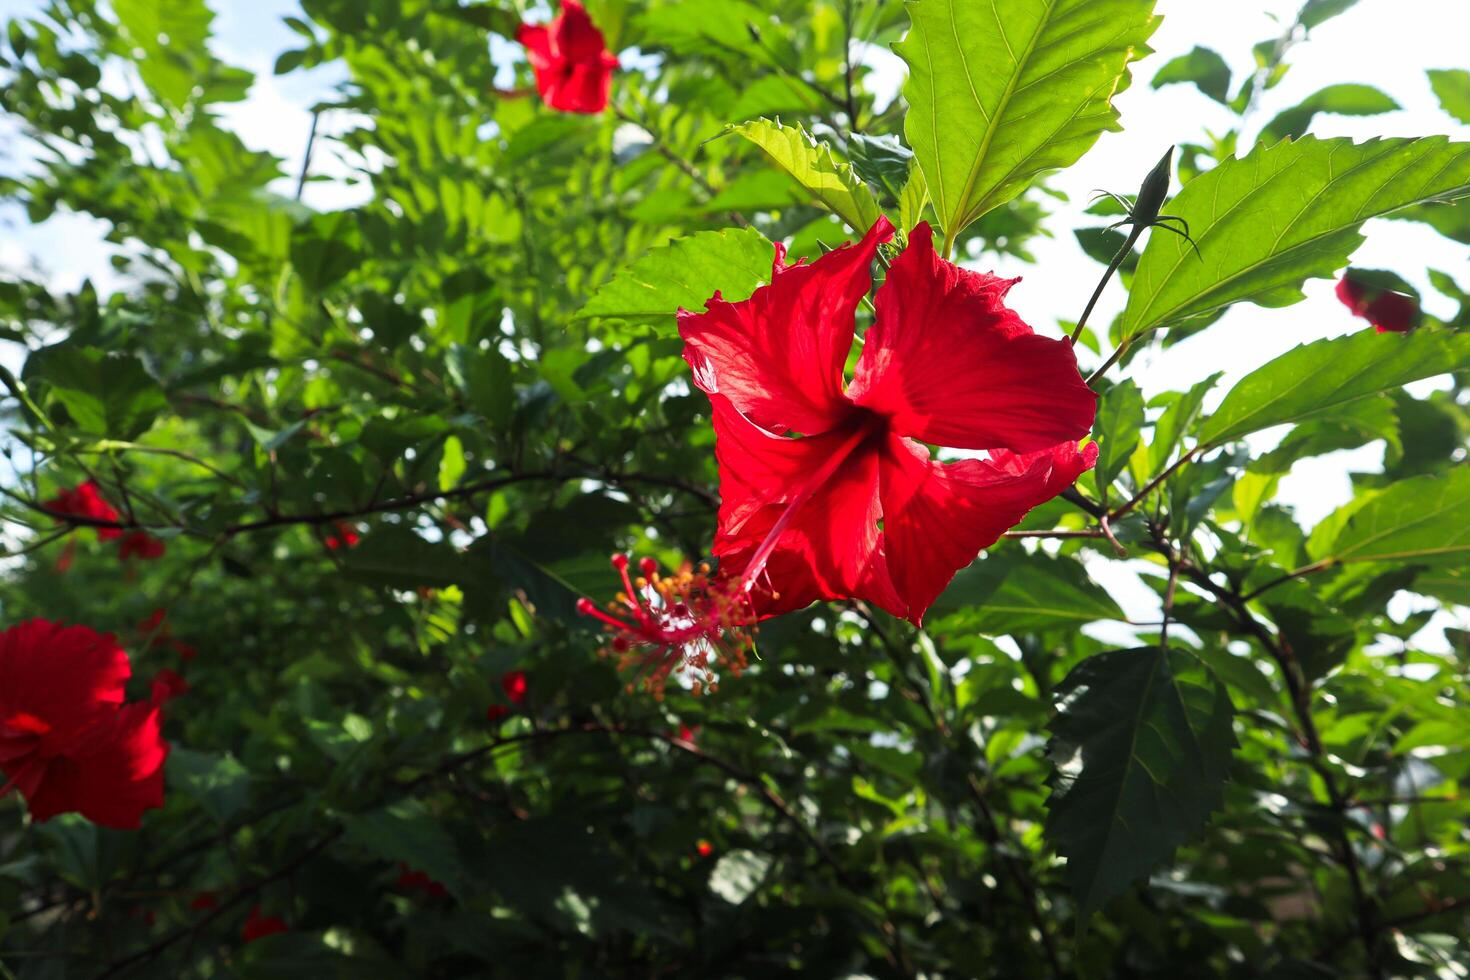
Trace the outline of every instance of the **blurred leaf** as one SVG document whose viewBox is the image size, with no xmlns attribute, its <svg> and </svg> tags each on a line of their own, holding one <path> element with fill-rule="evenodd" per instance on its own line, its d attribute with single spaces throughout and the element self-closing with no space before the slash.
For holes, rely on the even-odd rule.
<svg viewBox="0 0 1470 980">
<path fill-rule="evenodd" d="M 1045 835 L 1067 860 L 1065 874 L 1084 918 L 1172 855 L 1176 848 L 1203 829 L 1211 813 L 1223 804 L 1224 781 L 1235 739 L 1232 730 L 1233 708 L 1225 688 L 1198 659 L 1184 650 L 1148 648 L 1103 653 L 1079 663 L 1057 689 L 1057 711 L 1047 752 L 1055 767 Z"/>
<path fill-rule="evenodd" d="M 1318 114 L 1365 116 L 1395 111 L 1402 108 L 1397 102 L 1376 88 L 1366 85 L 1345 83 L 1325 87 L 1307 98 L 1297 105 L 1278 114 L 1261 132 L 1260 141 L 1271 145 L 1284 138 L 1296 139 L 1306 133 L 1314 117 Z"/>
<path fill-rule="evenodd" d="M 1470 336 L 1417 331 L 1407 335 L 1383 334 L 1365 330 L 1350 335 L 1301 345 L 1262 366 L 1238 382 L 1202 428 L 1199 437 L 1202 444 L 1216 445 L 1275 425 L 1329 415 L 1367 398 L 1421 379 L 1470 368 Z"/>
<path fill-rule="evenodd" d="M 958 0 L 922 0 L 906 5 L 913 23 L 908 36 L 894 48 L 910 67 L 903 94 L 909 105 L 904 133 L 925 176 L 948 247 L 968 224 L 1024 191 L 1039 174 L 1073 165 L 1104 131 L 1119 128 L 1111 97 L 1127 83 L 1129 62 L 1150 52 L 1146 42 L 1159 23 L 1152 0 L 1058 0 L 1040 6 L 1027 0 L 1003 0 L 985 5 Z"/>
<path fill-rule="evenodd" d="M 26 369 L 27 375 L 42 379 L 65 408 L 75 424 L 85 431 L 125 441 L 133 440 L 151 427 L 158 415 L 168 407 L 163 391 L 138 358 L 130 354 L 62 344 L 32 353 Z"/>
<path fill-rule="evenodd" d="M 758 889 L 772 863 L 772 859 L 767 855 L 741 849 L 726 853 L 719 858 L 710 876 L 710 890 L 733 905 L 741 905 Z"/>
<path fill-rule="evenodd" d="M 864 235 L 880 216 L 881 211 L 872 190 L 855 174 L 851 165 L 838 160 L 828 144 L 817 141 L 800 126 L 790 127 L 763 118 L 733 126 L 731 131 L 760 147 L 780 167 L 830 211 L 842 219 L 855 232 Z"/>
<path fill-rule="evenodd" d="M 1346 139 L 1320 140 L 1307 136 L 1298 141 L 1259 148 L 1241 160 L 1228 160 L 1186 184 L 1167 207 L 1188 222 L 1200 254 L 1176 236 L 1151 236 L 1137 268 L 1121 323 L 1122 336 L 1129 338 L 1243 301 L 1271 307 L 1288 305 L 1302 299 L 1301 283 L 1308 278 L 1332 276 L 1363 240 L 1358 230 L 1365 220 L 1430 200 L 1449 200 L 1470 194 L 1470 145 L 1451 143 L 1442 138 L 1374 140 L 1357 145 Z"/>
<path fill-rule="evenodd" d="M 228 823 L 249 803 L 251 778 L 249 771 L 232 756 L 226 753 L 204 753 L 175 745 L 170 752 L 166 764 L 167 784 L 193 799 L 220 824 Z"/>
<path fill-rule="evenodd" d="M 1463 123 L 1470 124 L 1470 71 L 1463 69 L 1429 69 L 1427 73 L 1434 91 L 1444 111 Z"/>
<path fill-rule="evenodd" d="M 1158 70 L 1150 85 L 1156 89 L 1168 84 L 1183 83 L 1193 83 L 1201 93 L 1222 104 L 1228 104 L 1231 79 L 1231 70 L 1223 58 L 1212 49 L 1196 46 L 1189 52 L 1171 60 Z"/>
</svg>

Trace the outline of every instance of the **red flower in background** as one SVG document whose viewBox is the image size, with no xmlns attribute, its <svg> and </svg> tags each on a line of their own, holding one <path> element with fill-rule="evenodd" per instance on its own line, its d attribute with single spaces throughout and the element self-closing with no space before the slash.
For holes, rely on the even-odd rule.
<svg viewBox="0 0 1470 980">
<path fill-rule="evenodd" d="M 218 907 L 219 903 L 217 893 L 205 890 L 196 894 L 190 903 L 190 910 L 199 911 L 211 910 Z"/>
<path fill-rule="evenodd" d="M 241 935 L 244 942 L 252 942 L 264 937 L 289 931 L 289 927 L 281 917 L 263 915 L 261 905 L 253 906 L 242 927 Z"/>
<path fill-rule="evenodd" d="M 539 93 L 548 106 L 562 111 L 591 114 L 600 112 L 607 107 L 612 72 L 618 65 L 618 59 L 607 50 L 604 35 L 594 24 L 582 5 L 574 0 L 564 0 L 559 14 L 547 25 L 520 25 L 517 38 L 526 49 Z"/>
<path fill-rule="evenodd" d="M 140 530 L 134 530 L 126 533 L 119 542 L 119 559 L 125 561 L 135 557 L 141 560 L 154 560 L 162 557 L 166 551 L 165 542 Z"/>
<path fill-rule="evenodd" d="M 708 858 L 713 854 L 714 850 L 713 845 L 707 840 L 702 839 L 697 842 L 696 851 L 700 858 Z"/>
<path fill-rule="evenodd" d="M 395 885 L 404 890 L 410 891 L 417 890 L 421 891 L 429 898 L 445 898 L 449 894 L 447 888 L 424 872 L 413 868 L 405 862 L 398 862 L 399 875 L 395 881 Z"/>
<path fill-rule="evenodd" d="M 72 516 L 95 520 L 118 522 L 119 516 L 115 509 L 103 499 L 97 486 L 93 481 L 88 480 L 69 490 L 61 490 L 56 498 L 44 503 L 45 508 L 55 514 Z M 122 537 L 124 531 L 118 528 L 97 527 L 98 540 L 107 541 Z"/>
<path fill-rule="evenodd" d="M 156 672 L 151 682 L 151 702 L 161 708 L 169 701 L 178 696 L 187 693 L 190 688 L 188 681 L 181 675 L 169 668 L 162 668 Z"/>
<path fill-rule="evenodd" d="M 1096 396 L 1082 381 L 1069 343 L 1036 335 L 1002 300 L 1015 281 L 963 270 L 936 255 L 927 223 L 915 228 L 875 299 L 876 314 L 850 384 L 844 385 L 844 369 L 853 341 L 856 309 L 871 285 L 870 266 L 879 243 L 892 236 L 892 226 L 882 218 L 860 243 L 836 249 L 810 264 L 786 265 L 779 245 L 771 282 L 739 304 L 712 297 L 705 313 L 680 312 L 678 324 L 696 384 L 711 397 L 722 500 L 714 552 L 740 579 L 762 617 L 798 609 L 820 599 L 862 598 L 916 624 L 954 575 L 1033 508 L 1069 487 L 1096 459 L 1096 447 L 1076 448 L 1095 418 Z M 924 443 L 988 452 L 989 458 L 942 463 L 932 459 Z"/>
<path fill-rule="evenodd" d="M 529 689 L 527 673 L 522 670 L 512 670 L 503 674 L 500 680 L 501 686 L 508 700 L 515 705 L 522 705 L 527 698 Z M 501 720 L 510 714 L 511 708 L 502 704 L 493 704 L 486 708 L 486 720 L 493 723 Z"/>
<path fill-rule="evenodd" d="M 507 698 L 514 704 L 519 705 L 525 702 L 528 692 L 528 678 L 526 672 L 522 670 L 513 670 L 504 674 L 501 679 L 501 686 Z"/>
<path fill-rule="evenodd" d="M 1406 333 L 1413 329 L 1418 321 L 1420 313 L 1419 305 L 1413 297 L 1373 285 L 1360 279 L 1354 279 L 1349 272 L 1340 280 L 1336 288 L 1336 295 L 1355 315 L 1370 322 L 1379 333 L 1389 332 Z"/>
<path fill-rule="evenodd" d="M 334 532 L 326 537 L 324 543 L 329 550 L 348 549 L 356 547 L 362 538 L 354 525 L 346 522 L 337 522 L 334 527 Z"/>
<path fill-rule="evenodd" d="M 127 829 L 138 827 L 144 810 L 163 805 L 163 766 L 169 748 L 160 736 L 157 706 L 149 703 L 124 704 L 123 684 L 131 673 L 128 657 L 111 635 L 100 635 L 84 626 L 66 627 L 36 618 L 0 634 L 0 767 L 7 778 L 0 795 L 14 788 L 26 798 L 33 819 L 41 822 L 63 812 L 78 812 L 96 824 Z"/>
</svg>

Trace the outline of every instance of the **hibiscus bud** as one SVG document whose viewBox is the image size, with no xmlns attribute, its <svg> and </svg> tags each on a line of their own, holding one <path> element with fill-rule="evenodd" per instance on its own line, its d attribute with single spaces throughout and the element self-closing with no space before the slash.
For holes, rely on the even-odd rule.
<svg viewBox="0 0 1470 980">
<path fill-rule="evenodd" d="M 1145 178 L 1135 201 L 1132 218 L 1138 225 L 1146 225 L 1153 222 L 1158 216 L 1168 196 L 1172 173 L 1172 159 L 1175 147 L 1171 146 L 1161 159 Z"/>
</svg>

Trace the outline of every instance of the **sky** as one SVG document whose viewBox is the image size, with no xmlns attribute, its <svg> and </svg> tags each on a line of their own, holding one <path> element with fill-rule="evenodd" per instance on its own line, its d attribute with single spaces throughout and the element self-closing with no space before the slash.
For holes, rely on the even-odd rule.
<svg viewBox="0 0 1470 980">
<path fill-rule="evenodd" d="M 1124 130 L 1105 134 L 1078 164 L 1048 180 L 1070 198 L 1048 222 L 1055 236 L 1031 243 L 1035 264 L 986 258 L 971 264 L 1002 275 L 1024 276 L 1008 299 L 1026 320 L 1044 332 L 1078 316 L 1102 270 L 1081 252 L 1070 230 L 1099 223 L 1081 212 L 1096 187 L 1132 194 L 1145 173 L 1173 142 L 1200 140 L 1205 129 L 1224 131 L 1235 117 L 1187 85 L 1152 89 L 1147 83 L 1163 63 L 1201 43 L 1224 55 L 1238 81 L 1254 68 L 1251 45 L 1280 34 L 1300 0 L 1158 0 L 1163 22 L 1151 43 L 1156 53 L 1135 65 L 1135 83 L 1115 100 Z M 1361 0 L 1354 8 L 1319 27 L 1288 56 L 1292 67 L 1282 82 L 1266 94 L 1253 118 L 1256 128 L 1325 85 L 1349 81 L 1375 85 L 1398 102 L 1402 110 L 1370 117 L 1317 116 L 1311 129 L 1317 136 L 1445 136 L 1470 141 L 1470 129 L 1440 110 L 1424 69 L 1470 66 L 1470 0 Z M 276 56 L 301 40 L 281 20 L 298 10 L 296 0 L 210 0 L 217 14 L 214 48 L 221 58 L 257 74 L 249 99 L 220 113 L 250 147 L 279 155 L 289 176 L 298 172 L 310 125 L 309 107 L 343 77 L 334 65 L 277 78 L 271 73 Z M 1364 328 L 1335 299 L 1331 281 L 1309 281 L 1306 301 L 1275 311 L 1239 304 L 1212 327 L 1171 348 L 1136 359 L 1128 370 L 1147 395 L 1185 388 L 1218 370 L 1225 374 L 1206 403 L 1207 412 L 1244 374 L 1299 344 Z M 0 271 L 39 267 L 54 285 L 70 290 L 89 276 L 102 288 L 119 284 L 107 261 L 100 223 L 79 215 L 61 215 L 39 226 L 29 226 L 19 208 L 0 205 Z M 1437 268 L 1470 286 L 1470 250 L 1414 222 L 1375 220 L 1365 227 L 1367 241 L 1353 257 L 1354 266 L 1394 269 L 1419 288 L 1429 311 L 1447 316 L 1455 305 L 1430 287 L 1426 270 Z M 1309 528 L 1352 496 L 1348 472 L 1379 469 L 1384 446 L 1380 444 L 1301 461 L 1282 482 L 1278 499 L 1293 506 L 1302 525 Z M 1100 560 L 1089 567 L 1135 619 L 1153 619 L 1159 602 L 1123 563 Z M 903 83 L 903 63 L 886 50 L 869 48 L 864 59 L 876 68 L 872 85 L 889 99 Z M 320 209 L 349 206 L 362 198 L 365 189 L 322 183 L 308 185 L 305 202 Z M 1120 310 L 1127 296 L 1116 281 L 1104 295 L 1091 321 L 1101 326 Z M 345 176 L 349 168 L 319 142 L 312 172 Z M 0 20 L 37 10 L 41 0 L 0 0 Z M 1443 649 L 1439 629 L 1456 618 L 1444 612 L 1415 640 Z M 0 119 L 0 170 L 15 150 L 14 132 Z M 1271 430 L 1251 438 L 1253 449 L 1266 450 L 1285 433 Z M 1399 616 L 1427 602 L 1402 595 L 1390 609 Z M 323 118 L 323 133 L 339 131 L 348 120 Z M 500 41 L 489 54 L 501 64 L 512 55 Z M 1411 388 L 1417 395 L 1436 384 L 1431 380 Z M 290 191 L 295 177 L 284 177 L 281 188 Z"/>
</svg>

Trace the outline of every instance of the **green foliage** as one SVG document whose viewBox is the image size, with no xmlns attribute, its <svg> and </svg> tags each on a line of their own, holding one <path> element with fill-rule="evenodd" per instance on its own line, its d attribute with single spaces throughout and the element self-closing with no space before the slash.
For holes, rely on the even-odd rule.
<svg viewBox="0 0 1470 980">
<path fill-rule="evenodd" d="M 976 5 L 957 0 L 918 0 L 907 5 L 914 24 L 908 38 L 895 48 L 910 69 L 903 93 L 909 105 L 904 132 L 926 179 L 946 241 L 945 254 L 964 227 L 1024 191 L 1039 174 L 1076 163 L 1104 131 L 1118 129 L 1118 115 L 1110 99 L 1127 82 L 1129 62 L 1150 52 L 1145 43 L 1158 25 L 1151 0 L 1063 0 L 1042 4 L 1021 0 Z"/>
<path fill-rule="evenodd" d="M 1444 111 L 1463 123 L 1470 123 L 1470 71 L 1463 69 L 1430 69 L 1427 73 L 1434 91 Z"/>
<path fill-rule="evenodd" d="M 861 235 L 875 223 L 881 212 L 872 192 L 854 172 L 850 164 L 836 160 L 830 147 L 816 141 L 800 127 L 786 127 L 765 118 L 732 127 L 732 132 L 762 148 L 777 165 L 827 209 L 840 218 L 854 231 Z"/>
<path fill-rule="evenodd" d="M 1170 211 L 1188 221 L 1200 255 L 1176 236 L 1151 236 L 1135 274 L 1120 330 L 1129 338 L 1194 317 L 1206 316 L 1234 302 L 1247 301 L 1270 307 L 1289 305 L 1302 298 L 1301 285 L 1307 278 L 1328 276 L 1342 267 L 1363 239 L 1358 230 L 1365 220 L 1429 201 L 1450 201 L 1470 194 L 1470 148 L 1438 138 L 1378 140 L 1357 144 L 1345 139 L 1323 140 L 1308 138 L 1258 149 L 1238 160 L 1230 160 L 1188 183 L 1169 205 Z"/>
<path fill-rule="evenodd" d="M 776 244 L 810 261 L 886 214 L 904 229 L 935 220 L 951 253 L 1029 266 L 1008 302 L 1042 336 L 1061 336 L 1036 297 L 1065 292 L 1029 254 L 1042 235 L 1111 261 L 1122 235 L 1064 226 L 1042 174 L 1075 164 L 1120 119 L 1112 104 L 1159 23 L 1148 0 L 768 0 L 588 0 L 586 9 L 624 60 L 605 113 L 564 116 L 543 105 L 513 37 L 547 5 L 415 0 L 305 0 L 287 21 L 291 50 L 258 53 L 321 111 L 303 184 L 226 110 L 253 90 L 204 0 L 66 0 L 12 20 L 0 34 L 1 200 L 9 223 L 0 293 L 2 628 L 36 615 L 113 632 L 132 659 L 129 700 L 145 700 L 165 668 L 189 685 L 162 708 L 167 794 L 135 833 L 96 827 L 72 813 L 38 825 L 15 794 L 0 801 L 0 974 L 21 977 L 954 977 L 1431 977 L 1463 974 L 1470 905 L 1468 635 L 1452 623 L 1470 603 L 1469 290 L 1455 246 L 1469 239 L 1470 154 L 1441 138 L 1354 143 L 1309 136 L 1318 113 L 1390 111 L 1392 100 L 1343 76 L 1271 121 L 1259 116 L 1302 43 L 1353 0 L 1310 0 L 1251 52 L 1181 43 L 1152 79 L 1227 123 L 1206 133 L 1175 120 L 1182 191 L 1161 210 L 1186 218 L 1200 251 L 1156 227 L 1103 292 L 1124 314 L 1082 336 L 1079 359 L 1097 373 L 1096 466 L 959 573 L 917 630 L 855 601 L 831 601 L 760 623 L 750 668 L 700 696 L 676 682 L 660 700 L 639 689 L 577 600 L 618 603 L 612 553 L 653 556 L 667 572 L 708 558 L 722 497 L 708 400 L 692 386 L 674 316 L 769 283 Z M 1338 275 L 1377 216 L 1425 222 L 1445 235 L 1443 262 L 1355 272 L 1424 301 L 1421 325 L 1408 335 L 1378 334 L 1330 298 L 1287 344 L 1322 336 L 1239 374 L 1185 357 L 1143 375 L 1148 349 L 1212 330 L 1248 354 L 1260 306 L 1295 302 L 1306 279 Z M 101 233 L 108 266 L 73 288 L 9 258 L 34 243 L 28 222 L 84 214 Z M 82 481 L 94 481 L 125 529 L 167 539 L 163 557 L 120 563 L 116 543 L 45 508 Z M 1352 495 L 1327 517 L 1301 501 L 1312 469 Z M 1447 117 L 1465 119 L 1461 70 L 1429 73 Z M 899 100 L 881 68 L 863 52 L 894 45 L 910 69 Z M 290 929 L 247 944 L 240 930 L 256 905 Z M 306 148 L 311 117 L 296 111 L 272 121 Z"/>
</svg>

